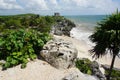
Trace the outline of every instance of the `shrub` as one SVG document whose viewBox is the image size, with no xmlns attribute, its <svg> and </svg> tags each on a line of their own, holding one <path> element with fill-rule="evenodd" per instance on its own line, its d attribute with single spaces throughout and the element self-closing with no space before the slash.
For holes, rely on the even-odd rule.
<svg viewBox="0 0 120 80">
<path fill-rule="evenodd" d="M 117 71 L 117 70 L 112 70 L 111 76 L 112 78 L 116 78 L 116 80 L 120 80 L 120 71 Z M 105 75 L 108 75 L 109 72 L 109 70 L 105 70 Z M 118 79 L 117 78 L 118 78 Z"/>
<path fill-rule="evenodd" d="M 77 68 L 82 72 L 86 74 L 92 75 L 90 74 L 92 74 L 92 70 L 90 66 L 91 62 L 89 59 L 81 59 L 83 60 L 77 59 L 75 63 Z"/>
<path fill-rule="evenodd" d="M 45 43 L 51 38 L 49 34 L 45 33 L 41 33 L 35 30 L 28 29 L 24 30 L 25 29 L 21 29 L 17 30 L 9 30 L 1 34 L 3 35 L 0 38 L 0 60 L 2 60 L 2 59 L 6 61 L 5 65 L 4 63 L 3 66 L 4 69 L 15 66 L 19 64 L 22 64 L 22 66 L 20 67 L 24 68 L 29 60 L 33 60 L 38 57 L 37 56 L 37 55 L 42 48 Z"/>
<path fill-rule="evenodd" d="M 43 32 L 50 32 L 51 28 L 50 28 L 53 24 L 54 22 L 55 24 L 54 18 L 51 16 L 41 16 L 34 14 L 23 14 L 19 15 L 7 16 L 0 16 L 0 29 L 3 28 L 3 30 L 0 30 L 2 33 L 4 29 L 15 29 L 26 28 L 30 28 Z"/>
</svg>

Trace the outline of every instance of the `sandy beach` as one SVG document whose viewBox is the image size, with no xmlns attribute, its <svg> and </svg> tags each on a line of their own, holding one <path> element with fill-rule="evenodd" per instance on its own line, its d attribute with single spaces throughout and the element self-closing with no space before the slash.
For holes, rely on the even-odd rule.
<svg viewBox="0 0 120 80">
<path fill-rule="evenodd" d="M 96 59 L 94 59 L 92 58 L 92 54 L 91 56 L 88 50 L 89 50 L 93 47 L 91 46 L 90 46 L 87 44 L 82 40 L 80 40 L 73 38 L 65 36 L 55 36 L 55 37 L 66 40 L 72 42 L 74 46 L 75 46 L 78 51 L 78 58 L 87 58 L 93 61 L 94 60 Z M 112 57 L 109 53 L 108 55 L 106 55 L 96 60 L 96 61 L 101 64 L 105 64 L 110 65 L 111 63 Z M 120 68 L 120 60 L 117 56 L 115 62 L 114 67 L 119 68 Z"/>
</svg>

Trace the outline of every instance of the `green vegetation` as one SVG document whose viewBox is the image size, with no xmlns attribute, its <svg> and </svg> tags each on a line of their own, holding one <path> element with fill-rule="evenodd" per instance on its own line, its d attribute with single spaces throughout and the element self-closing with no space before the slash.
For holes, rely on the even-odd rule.
<svg viewBox="0 0 120 80">
<path fill-rule="evenodd" d="M 2 64 L 3 69 L 7 69 L 7 68 L 15 66 L 19 64 L 22 64 L 21 67 L 22 68 L 26 67 L 26 65 L 28 62 L 28 61 L 36 59 L 39 54 L 40 51 L 46 42 L 51 39 L 51 36 L 49 34 L 51 30 L 51 26 L 59 23 L 59 21 L 67 21 L 69 24 L 70 25 L 72 24 L 71 21 L 70 21 L 65 18 L 61 16 L 42 16 L 34 14 L 22 14 L 20 15 L 4 16 L 0 16 L 0 60 L 4 60 L 6 62 L 4 63 L 0 63 L 1 66 Z"/>
<path fill-rule="evenodd" d="M 75 63 L 77 68 L 82 72 L 86 74 L 92 75 L 92 70 L 91 66 L 90 66 L 92 62 L 88 59 L 86 58 L 84 59 L 77 59 Z"/>
<path fill-rule="evenodd" d="M 29 28 L 42 32 L 50 32 L 51 28 L 50 28 L 53 23 L 55 23 L 55 18 L 54 20 L 53 16 L 41 16 L 33 14 L 26 14 L 24 15 L 7 16 L 0 16 L 0 31 L 3 31 L 7 29 L 19 29 L 24 28 L 22 29 Z"/>
<path fill-rule="evenodd" d="M 112 79 L 110 80 L 120 80 L 120 71 L 114 70 L 113 69 L 111 75 Z M 109 74 L 109 70 L 105 70 L 105 75 L 108 75 Z"/>
<path fill-rule="evenodd" d="M 3 64 L 3 68 L 5 68 L 5 69 L 22 63 L 21 67 L 23 68 L 25 67 L 27 62 L 30 60 L 35 60 L 33 59 L 37 58 L 37 54 L 39 54 L 39 52 L 42 48 L 45 43 L 49 40 L 50 40 L 50 36 L 46 33 L 41 33 L 35 30 L 28 29 L 24 30 L 22 29 L 18 29 L 20 30 L 11 30 L 5 32 L 5 34 L 4 32 L 0 38 L 0 59 L 4 59 L 6 62 L 7 63 Z"/>
<path fill-rule="evenodd" d="M 107 80 L 110 80 L 110 78 L 113 66 L 114 66 L 114 62 L 116 57 L 119 53 L 120 49 L 120 14 L 117 10 L 117 12 L 111 15 L 102 21 L 98 23 L 98 27 L 97 25 L 96 30 L 90 37 L 90 39 L 93 43 L 97 44 L 89 51 L 93 54 L 93 57 L 98 58 L 107 54 L 108 53 L 112 54 L 112 58 L 113 56 L 110 69 Z"/>
<path fill-rule="evenodd" d="M 0 16 L 0 60 L 4 60 L 6 62 L 4 63 L 1 62 L 0 65 L 2 65 L 3 69 L 7 69 L 7 68 L 15 66 L 19 64 L 22 64 L 21 67 L 22 68 L 26 67 L 26 65 L 28 62 L 28 61 L 36 59 L 39 54 L 40 51 L 46 42 L 51 39 L 51 35 L 50 37 L 49 33 L 51 29 L 50 27 L 56 22 L 52 16 L 41 16 L 33 14 L 21 14 L 23 15 L 6 16 Z"/>
</svg>

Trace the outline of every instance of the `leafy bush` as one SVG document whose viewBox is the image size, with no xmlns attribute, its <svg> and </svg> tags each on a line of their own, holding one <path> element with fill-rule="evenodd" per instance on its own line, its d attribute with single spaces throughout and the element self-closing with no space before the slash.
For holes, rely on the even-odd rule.
<svg viewBox="0 0 120 80">
<path fill-rule="evenodd" d="M 86 74 L 92 75 L 90 74 L 92 74 L 92 70 L 90 66 L 91 62 L 89 59 L 84 59 L 80 60 L 82 59 L 77 59 L 75 63 L 77 68 L 82 72 Z"/>
<path fill-rule="evenodd" d="M 6 61 L 5 65 L 4 63 L 3 66 L 4 69 L 15 66 L 19 64 L 22 64 L 22 66 L 20 67 L 24 68 L 29 60 L 35 60 L 33 59 L 37 58 L 37 54 L 39 54 L 39 52 L 42 48 L 45 43 L 51 38 L 49 34 L 45 33 L 41 33 L 35 30 L 28 29 L 24 30 L 25 29 L 21 29 L 17 30 L 7 30 L 6 32 L 2 33 L 2 36 L 0 38 L 0 60 L 2 60 L 2 59 Z"/>
<path fill-rule="evenodd" d="M 119 78 L 117 79 L 115 80 L 120 80 L 120 71 L 114 70 L 112 70 L 111 77 L 114 78 Z M 109 71 L 110 70 L 105 70 L 105 75 L 108 75 Z M 114 79 L 113 78 L 113 80 L 114 80 Z"/>
<path fill-rule="evenodd" d="M 7 28 L 14 29 L 22 27 L 22 26 L 19 20 L 9 19 L 10 20 L 6 21 L 5 26 Z"/>
<path fill-rule="evenodd" d="M 50 32 L 51 28 L 50 28 L 53 23 L 55 22 L 53 17 L 51 16 L 41 16 L 34 14 L 23 14 L 21 15 L 6 16 L 0 16 L 0 29 L 2 28 L 3 29 L 14 29 L 27 28 L 31 28 L 35 30 L 37 30 L 43 32 Z M 0 30 L 1 31 L 2 31 L 4 30 Z"/>
</svg>

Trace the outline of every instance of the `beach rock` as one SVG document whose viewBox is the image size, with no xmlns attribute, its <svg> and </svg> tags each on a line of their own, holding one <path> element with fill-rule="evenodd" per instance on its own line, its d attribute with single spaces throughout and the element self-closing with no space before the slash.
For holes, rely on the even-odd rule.
<svg viewBox="0 0 120 80">
<path fill-rule="evenodd" d="M 65 77 L 61 80 L 99 80 L 95 77 L 90 75 L 88 75 L 81 73 L 78 69 L 74 69 L 70 72 L 69 70 L 69 74 L 65 75 Z"/>
<path fill-rule="evenodd" d="M 53 34 L 61 36 L 62 35 L 70 36 L 70 32 L 72 28 L 76 26 L 73 22 L 65 18 L 64 19 L 61 15 L 61 19 L 56 20 L 57 23 L 54 25 L 52 27 L 51 33 L 53 33 Z M 56 16 L 56 18 L 57 18 L 57 17 Z"/>
<path fill-rule="evenodd" d="M 48 41 L 46 45 L 44 45 L 43 49 L 40 53 L 41 56 L 50 64 L 55 67 L 59 69 L 66 69 L 71 67 L 74 66 L 74 62 L 77 57 L 77 50 L 76 49 L 71 42 L 68 42 L 61 39 L 52 39 L 54 40 L 50 40 L 49 43 Z"/>
<path fill-rule="evenodd" d="M 81 80 L 80 77 L 81 79 L 80 75 L 81 76 L 80 72 L 75 70 L 75 71 L 70 73 L 63 78 L 62 80 Z"/>
<path fill-rule="evenodd" d="M 93 75 L 99 78 L 99 80 L 106 80 L 106 78 L 104 74 L 103 75 L 99 68 L 99 64 L 95 61 L 94 60 L 91 64 L 92 71 L 92 75 Z"/>
</svg>

